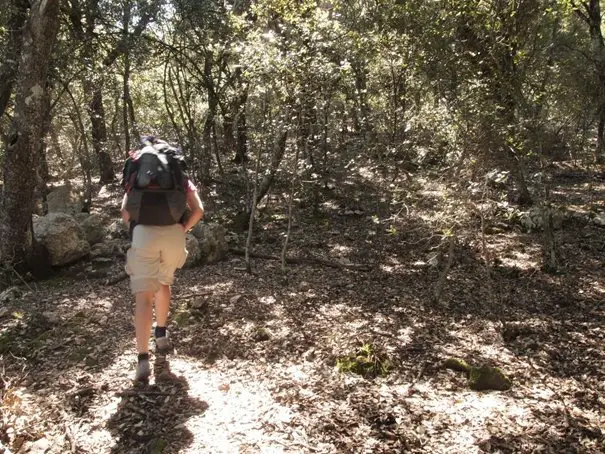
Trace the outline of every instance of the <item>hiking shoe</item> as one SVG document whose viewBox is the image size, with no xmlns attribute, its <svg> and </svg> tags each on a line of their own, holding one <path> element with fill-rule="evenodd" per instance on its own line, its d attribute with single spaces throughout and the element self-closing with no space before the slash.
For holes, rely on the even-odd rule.
<svg viewBox="0 0 605 454">
<path fill-rule="evenodd" d="M 150 363 L 148 359 L 138 361 L 136 369 L 135 377 L 135 381 L 148 381 L 151 374 L 150 367 Z"/>
<path fill-rule="evenodd" d="M 172 346 L 167 336 L 163 336 L 165 337 L 156 337 L 155 340 L 156 348 L 156 352 L 164 355 L 171 352 L 172 350 Z"/>
</svg>

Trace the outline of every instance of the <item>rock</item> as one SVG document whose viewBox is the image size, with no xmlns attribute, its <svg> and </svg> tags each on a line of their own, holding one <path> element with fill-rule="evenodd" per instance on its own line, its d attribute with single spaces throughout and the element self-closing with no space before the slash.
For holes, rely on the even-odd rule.
<svg viewBox="0 0 605 454">
<path fill-rule="evenodd" d="M 0 303 L 6 303 L 14 300 L 20 297 L 21 295 L 21 291 L 18 287 L 14 286 L 5 290 L 1 293 L 0 294 Z"/>
<path fill-rule="evenodd" d="M 130 242 L 126 240 L 120 239 L 111 239 L 102 243 L 98 243 L 92 246 L 90 254 L 92 258 L 111 258 L 124 256 L 126 252 L 130 246 Z"/>
<path fill-rule="evenodd" d="M 203 298 L 196 298 L 191 304 L 191 308 L 199 310 L 205 308 L 207 305 L 207 301 Z"/>
<path fill-rule="evenodd" d="M 490 187 L 498 189 L 502 189 L 506 187 L 510 183 L 511 179 L 510 172 L 506 171 L 502 171 L 498 169 L 494 169 L 486 174 L 485 178 L 486 182 Z"/>
<path fill-rule="evenodd" d="M 557 230 L 561 228 L 567 216 L 565 209 L 560 207 L 545 207 L 538 206 L 530 208 L 529 210 L 520 213 L 518 220 L 519 225 L 529 232 L 534 231 L 543 231 L 545 218 L 551 217 L 553 229 Z"/>
<path fill-rule="evenodd" d="M 595 216 L 592 221 L 595 225 L 603 227 L 605 227 L 605 213 L 600 213 Z"/>
<path fill-rule="evenodd" d="M 46 453 L 50 450 L 51 446 L 51 442 L 46 438 L 42 438 L 38 440 L 33 442 L 27 442 L 25 446 L 25 450 L 21 452 L 26 452 L 30 454 L 42 454 Z"/>
<path fill-rule="evenodd" d="M 47 197 L 47 201 L 48 213 L 65 213 L 73 215 L 82 212 L 83 205 L 81 195 L 73 189 L 71 185 L 63 185 L 65 186 L 60 186 L 52 190 Z"/>
<path fill-rule="evenodd" d="M 61 320 L 60 316 L 54 312 L 48 311 L 42 313 L 42 315 L 46 320 L 49 324 L 55 325 L 60 324 Z"/>
<path fill-rule="evenodd" d="M 42 217 L 35 219 L 33 224 L 35 239 L 47 249 L 51 266 L 58 266 L 71 263 L 86 256 L 90 253 L 90 246 L 86 239 L 86 236 L 82 228 L 73 217 L 67 214 L 58 212 L 54 212 Z"/>
<path fill-rule="evenodd" d="M 184 265 L 185 268 L 192 267 L 199 264 L 201 256 L 200 251 L 200 247 L 198 239 L 189 232 L 186 236 L 186 248 L 188 253 L 186 261 Z"/>
<path fill-rule="evenodd" d="M 191 229 L 190 233 L 198 239 L 202 239 L 204 235 L 204 227 L 206 225 L 199 222 Z"/>
<path fill-rule="evenodd" d="M 242 297 L 242 295 L 241 294 L 237 294 L 230 298 L 229 302 L 231 303 L 229 304 L 237 304 L 240 300 Z"/>
<path fill-rule="evenodd" d="M 266 328 L 262 327 L 257 327 L 254 331 L 252 335 L 252 339 L 257 342 L 263 342 L 267 341 L 271 339 L 271 334 Z"/>
<path fill-rule="evenodd" d="M 104 221 L 101 215 L 97 214 L 91 214 L 83 219 L 80 224 L 84 230 L 86 237 L 87 241 L 92 245 L 100 242 L 104 239 L 106 232 L 105 233 Z"/>
<path fill-rule="evenodd" d="M 316 352 L 314 348 L 310 348 L 310 349 L 306 351 L 303 355 L 303 359 L 308 362 L 310 362 L 314 360 L 316 356 Z"/>
<path fill-rule="evenodd" d="M 511 380 L 502 373 L 500 369 L 486 366 L 479 367 L 471 367 L 469 373 L 469 387 L 474 390 L 478 391 L 487 390 L 507 390 L 511 388 L 512 384 Z"/>
<path fill-rule="evenodd" d="M 72 215 L 80 225 L 82 222 L 90 216 L 90 213 L 82 212 Z"/>
<path fill-rule="evenodd" d="M 228 248 L 227 242 L 225 236 L 225 231 L 224 227 L 218 224 L 202 224 L 197 232 L 199 241 L 199 247 L 201 256 L 200 259 L 201 263 L 208 264 L 219 261 L 225 258 L 227 254 Z"/>
<path fill-rule="evenodd" d="M 129 227 L 121 220 L 116 220 L 109 225 L 107 229 L 107 234 L 110 239 L 129 239 Z"/>
</svg>

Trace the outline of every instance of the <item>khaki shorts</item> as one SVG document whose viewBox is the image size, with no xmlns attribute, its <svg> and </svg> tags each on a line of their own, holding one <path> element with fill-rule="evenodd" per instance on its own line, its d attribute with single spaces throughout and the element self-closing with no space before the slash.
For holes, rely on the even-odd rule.
<svg viewBox="0 0 605 454">
<path fill-rule="evenodd" d="M 175 271 L 183 266 L 187 257 L 185 234 L 181 224 L 167 226 L 156 226 L 136 225 L 133 231 L 131 247 L 128 251 L 125 269 L 130 278 L 130 286 L 133 294 L 149 291 L 154 292 L 158 291 L 161 285 L 172 285 Z"/>
</svg>

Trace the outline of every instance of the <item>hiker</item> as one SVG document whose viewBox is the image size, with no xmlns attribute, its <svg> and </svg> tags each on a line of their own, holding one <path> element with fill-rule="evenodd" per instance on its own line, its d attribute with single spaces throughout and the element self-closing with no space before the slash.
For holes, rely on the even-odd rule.
<svg viewBox="0 0 605 454">
<path fill-rule="evenodd" d="M 135 297 L 135 326 L 138 357 L 135 380 L 146 381 L 150 375 L 149 348 L 149 334 L 151 330 L 153 317 L 153 305 L 155 305 L 156 326 L 154 332 L 156 354 L 170 353 L 171 345 L 166 331 L 172 287 L 175 270 L 183 266 L 187 257 L 186 244 L 186 234 L 204 216 L 203 206 L 196 188 L 185 172 L 186 168 L 181 151 L 150 135 L 142 139 L 142 146 L 131 153 L 124 166 L 122 183 L 125 191 L 121 207 L 122 220 L 130 226 L 131 246 L 127 253 L 126 271 L 130 277 L 130 288 Z"/>
</svg>

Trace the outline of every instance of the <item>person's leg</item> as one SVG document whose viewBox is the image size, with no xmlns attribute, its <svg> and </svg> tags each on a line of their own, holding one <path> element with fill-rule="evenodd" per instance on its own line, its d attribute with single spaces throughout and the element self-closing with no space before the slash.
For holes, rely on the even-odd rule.
<svg viewBox="0 0 605 454">
<path fill-rule="evenodd" d="M 157 278 L 160 262 L 160 253 L 154 246 L 154 229 L 141 225 L 134 227 L 131 247 L 127 253 L 126 271 L 130 276 L 130 284 L 131 290 L 135 297 L 135 307 L 134 316 L 136 343 L 138 358 L 135 380 L 147 380 L 150 375 L 149 350 L 149 335 L 153 319 L 153 300 L 154 294 L 159 288 L 159 283 Z"/>
<path fill-rule="evenodd" d="M 135 380 L 140 381 L 146 381 L 151 374 L 149 358 L 149 333 L 151 328 L 153 316 L 153 309 L 152 304 L 153 296 L 153 292 L 149 291 L 143 291 L 135 293 L 135 322 L 136 344 L 138 356 L 137 366 L 135 376 Z"/>
<path fill-rule="evenodd" d="M 182 267 L 186 259 L 187 255 L 185 247 L 185 234 L 181 225 L 177 224 L 165 228 L 161 249 L 160 271 L 158 277 L 160 286 L 158 290 L 155 294 L 155 300 L 156 320 L 157 324 L 155 329 L 156 351 L 162 354 L 168 353 L 171 349 L 166 330 L 171 299 L 171 285 L 173 282 L 176 269 Z"/>
<path fill-rule="evenodd" d="M 161 284 L 159 289 L 155 294 L 155 303 L 156 323 L 155 332 L 154 332 L 157 351 L 158 353 L 165 354 L 169 352 L 171 348 L 171 346 L 168 340 L 166 329 L 168 320 L 171 292 L 170 285 L 165 284 Z"/>
<path fill-rule="evenodd" d="M 171 294 L 171 290 L 170 285 L 161 284 L 159 290 L 155 294 L 155 311 L 157 326 L 166 328 L 167 324 L 170 302 Z"/>
<path fill-rule="evenodd" d="M 135 293 L 135 321 L 136 343 L 138 353 L 141 354 L 148 353 L 149 349 L 149 334 L 151 329 L 153 318 L 153 308 L 152 304 L 153 300 L 153 293 L 149 291 Z"/>
</svg>

